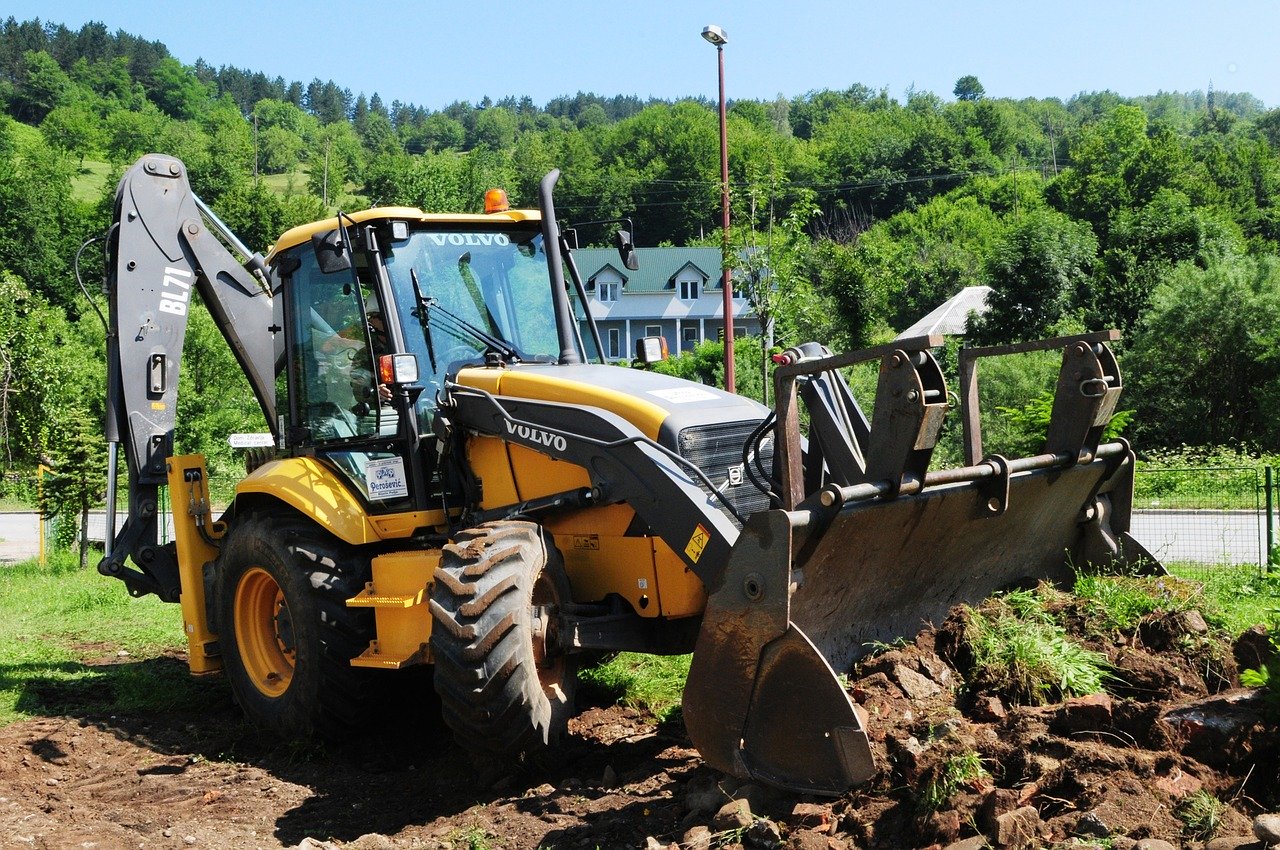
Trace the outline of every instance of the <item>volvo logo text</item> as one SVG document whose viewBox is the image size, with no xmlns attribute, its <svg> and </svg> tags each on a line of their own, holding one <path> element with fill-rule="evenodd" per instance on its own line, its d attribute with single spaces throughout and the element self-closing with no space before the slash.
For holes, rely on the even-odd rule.
<svg viewBox="0 0 1280 850">
<path fill-rule="evenodd" d="M 534 444 L 542 445 L 563 452 L 567 447 L 567 440 L 562 436 L 546 431 L 510 421 L 505 421 L 507 433 Z"/>
</svg>

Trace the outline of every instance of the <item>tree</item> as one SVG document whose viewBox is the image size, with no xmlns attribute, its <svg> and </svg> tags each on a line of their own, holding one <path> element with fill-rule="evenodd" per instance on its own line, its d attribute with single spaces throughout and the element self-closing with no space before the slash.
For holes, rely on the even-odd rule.
<svg viewBox="0 0 1280 850">
<path fill-rule="evenodd" d="M 86 105 L 77 102 L 56 107 L 47 114 L 40 125 L 40 129 L 50 147 L 78 156 L 82 168 L 86 156 L 98 149 L 104 139 L 98 118 Z"/>
<path fill-rule="evenodd" d="M 39 507 L 43 517 L 78 521 L 78 528 L 60 523 L 59 542 L 77 541 L 80 568 L 88 567 L 88 515 L 90 510 L 102 504 L 105 493 L 106 447 L 99 423 L 82 408 L 72 408 L 57 432 L 62 435 L 48 460 L 53 472 L 43 483 Z M 70 528 L 76 531 L 74 538 L 63 530 Z"/>
<path fill-rule="evenodd" d="M 1138 413 L 1135 421 L 1136 439 L 1147 445 L 1189 445 L 1254 444 L 1273 452 L 1280 447 L 1280 428 L 1273 415 L 1280 398 L 1280 259 L 1274 256 L 1259 258 L 1232 256 L 1213 261 L 1205 268 L 1182 262 L 1155 288 L 1149 309 L 1138 324 L 1125 364 Z"/>
<path fill-rule="evenodd" d="M 55 107 L 62 103 L 72 85 L 71 80 L 47 52 L 34 50 L 23 53 L 23 70 L 12 96 L 12 107 L 16 118 L 38 124 Z"/>
<path fill-rule="evenodd" d="M 986 264 L 986 274 L 994 291 L 987 296 L 987 313 L 971 319 L 968 329 L 970 335 L 978 344 L 1010 342 L 1041 338 L 1076 305 L 1085 291 L 1097 250 L 1097 241 L 1087 225 L 1050 210 L 1035 210 L 1016 221 L 999 241 Z"/>
<path fill-rule="evenodd" d="M 982 100 L 985 95 L 985 89 L 975 75 L 964 75 L 957 80 L 953 90 L 953 94 L 957 100 L 972 102 Z"/>
<path fill-rule="evenodd" d="M 157 64 L 154 74 L 154 88 L 150 95 L 161 110 L 171 117 L 181 119 L 194 119 L 203 112 L 210 97 L 210 89 L 196 77 L 192 70 L 171 57 L 166 57 Z"/>
</svg>

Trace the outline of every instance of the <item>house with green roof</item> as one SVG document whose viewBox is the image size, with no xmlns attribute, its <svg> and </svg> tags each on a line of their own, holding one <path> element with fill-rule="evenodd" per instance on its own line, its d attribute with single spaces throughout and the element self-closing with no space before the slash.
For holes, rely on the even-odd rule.
<svg viewBox="0 0 1280 850">
<path fill-rule="evenodd" d="M 720 248 L 636 248 L 639 270 L 625 269 L 615 249 L 578 249 L 573 254 L 588 293 L 588 307 L 600 330 L 607 360 L 632 359 L 636 341 L 647 336 L 664 336 L 673 355 L 690 350 L 700 341 L 721 339 L 724 321 Z M 733 302 L 734 337 L 760 334 L 760 325 L 747 300 L 735 291 Z"/>
</svg>

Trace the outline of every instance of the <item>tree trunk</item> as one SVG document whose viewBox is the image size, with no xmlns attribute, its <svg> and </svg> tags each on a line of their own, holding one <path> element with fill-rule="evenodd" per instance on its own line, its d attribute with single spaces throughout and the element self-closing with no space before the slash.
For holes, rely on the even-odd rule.
<svg viewBox="0 0 1280 850">
<path fill-rule="evenodd" d="M 88 520 L 89 512 L 87 507 L 82 508 L 80 520 L 80 532 L 78 537 L 79 549 L 79 565 L 81 569 L 86 569 L 88 565 Z"/>
</svg>

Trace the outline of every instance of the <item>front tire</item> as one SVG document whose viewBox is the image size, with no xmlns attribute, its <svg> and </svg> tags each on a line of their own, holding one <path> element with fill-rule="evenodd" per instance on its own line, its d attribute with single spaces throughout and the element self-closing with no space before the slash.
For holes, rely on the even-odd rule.
<svg viewBox="0 0 1280 850">
<path fill-rule="evenodd" d="M 530 522 L 505 521 L 490 523 L 458 534 L 454 542 L 444 547 L 439 567 L 435 571 L 430 606 L 433 619 L 431 642 L 435 663 L 434 685 L 441 698 L 443 718 L 462 746 L 477 756 L 521 757 L 545 749 L 564 733 L 571 712 L 576 680 L 576 659 L 560 651 L 555 626 L 559 607 L 570 602 L 569 587 L 559 552 L 539 526 Z"/>
<path fill-rule="evenodd" d="M 252 516 L 233 528 L 217 562 L 213 585 L 213 609 L 225 671 L 237 700 L 251 722 L 285 738 L 316 737 L 337 739 L 355 728 L 366 718 L 373 691 L 366 671 L 351 667 L 350 660 L 361 653 L 375 634 L 370 612 L 346 608 L 345 601 L 362 589 L 368 573 L 368 560 L 357 557 L 353 549 L 304 519 L 269 515 Z"/>
</svg>

